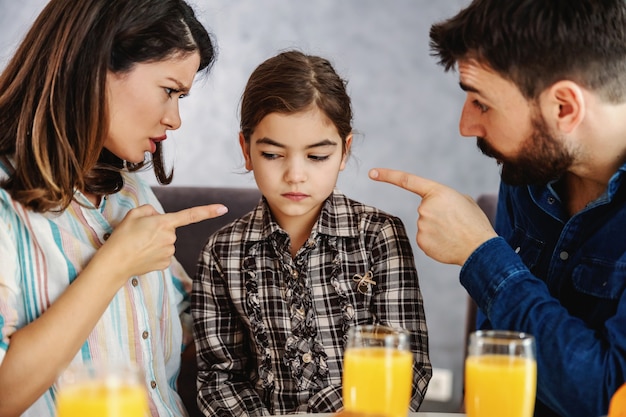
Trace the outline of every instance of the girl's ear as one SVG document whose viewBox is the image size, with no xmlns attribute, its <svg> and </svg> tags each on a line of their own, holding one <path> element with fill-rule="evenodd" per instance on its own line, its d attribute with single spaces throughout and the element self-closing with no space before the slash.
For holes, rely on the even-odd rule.
<svg viewBox="0 0 626 417">
<path fill-rule="evenodd" d="M 348 157 L 349 157 L 350 153 L 353 136 L 351 132 L 346 138 L 342 157 L 342 161 L 340 167 L 340 171 L 344 169 L 346 165 Z"/>
<path fill-rule="evenodd" d="M 245 166 L 246 170 L 251 171 L 253 170 L 252 161 L 251 161 L 249 145 L 245 139 L 245 138 L 242 132 L 240 132 L 239 135 L 239 141 L 245 161 Z"/>
<path fill-rule="evenodd" d="M 548 124 L 553 126 L 561 133 L 569 134 L 577 128 L 585 117 L 586 106 L 584 93 L 581 87 L 577 83 L 567 80 L 557 81 L 542 94 L 540 99 L 542 114 L 549 119 Z"/>
</svg>

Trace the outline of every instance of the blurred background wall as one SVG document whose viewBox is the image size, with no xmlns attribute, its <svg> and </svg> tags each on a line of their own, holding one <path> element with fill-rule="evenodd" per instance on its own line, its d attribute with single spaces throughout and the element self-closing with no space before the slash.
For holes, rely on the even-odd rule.
<svg viewBox="0 0 626 417">
<path fill-rule="evenodd" d="M 428 34 L 431 23 L 450 17 L 470 0 L 340 0 L 289 1 L 285 0 L 191 0 L 197 13 L 215 35 L 219 49 L 218 59 L 210 75 L 197 81 L 190 96 L 181 102 L 182 128 L 169 134 L 166 146 L 170 163 L 175 165 L 174 185 L 255 187 L 251 174 L 245 173 L 237 139 L 239 98 L 249 74 L 259 63 L 283 49 L 294 48 L 329 58 L 339 73 L 349 80 L 348 89 L 353 101 L 355 138 L 351 159 L 345 171 L 340 175 L 339 188 L 350 197 L 381 208 L 402 218 L 413 243 L 424 298 L 429 329 L 431 359 L 439 374 L 444 376 L 441 394 L 446 397 L 446 374 L 452 372 L 452 398 L 431 408 L 451 409 L 457 406 L 461 396 L 466 293 L 458 282 L 458 267 L 440 264 L 427 258 L 415 243 L 418 197 L 389 185 L 376 183 L 368 179 L 367 172 L 371 167 L 391 167 L 415 173 L 444 183 L 474 197 L 484 192 L 496 192 L 499 176 L 495 163 L 478 152 L 473 138 L 461 138 L 458 132 L 458 121 L 464 98 L 456 73 L 445 74 L 429 54 Z M 0 0 L 0 68 L 4 65 L 30 24 L 45 5 L 47 0 Z M 151 183 L 156 183 L 151 175 L 144 175 Z"/>
</svg>

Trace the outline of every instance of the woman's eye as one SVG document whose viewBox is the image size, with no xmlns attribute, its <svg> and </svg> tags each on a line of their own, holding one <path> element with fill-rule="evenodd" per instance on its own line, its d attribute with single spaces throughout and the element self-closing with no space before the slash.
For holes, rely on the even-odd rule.
<svg viewBox="0 0 626 417">
<path fill-rule="evenodd" d="M 173 88 L 165 87 L 163 88 L 168 96 L 168 97 L 172 98 L 174 94 L 179 94 L 178 98 L 181 99 L 186 97 L 187 95 L 188 94 L 183 94 L 182 95 L 181 90 Z"/>
<path fill-rule="evenodd" d="M 488 111 L 489 109 L 489 107 L 488 107 L 477 100 L 475 100 L 471 103 L 482 113 L 484 113 Z"/>
</svg>

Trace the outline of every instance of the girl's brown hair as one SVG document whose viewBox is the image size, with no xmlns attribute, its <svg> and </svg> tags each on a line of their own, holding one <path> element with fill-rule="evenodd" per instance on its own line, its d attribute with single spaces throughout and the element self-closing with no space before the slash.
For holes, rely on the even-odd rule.
<svg viewBox="0 0 626 417">
<path fill-rule="evenodd" d="M 296 113 L 316 105 L 333 123 L 343 141 L 344 153 L 346 150 L 346 140 L 352 131 L 352 116 L 351 101 L 346 89 L 347 82 L 339 76 L 329 61 L 317 56 L 307 55 L 299 51 L 293 50 L 283 52 L 265 61 L 254 70 L 248 81 L 241 100 L 240 130 L 248 143 L 255 128 L 265 116 L 271 113 Z"/>
</svg>

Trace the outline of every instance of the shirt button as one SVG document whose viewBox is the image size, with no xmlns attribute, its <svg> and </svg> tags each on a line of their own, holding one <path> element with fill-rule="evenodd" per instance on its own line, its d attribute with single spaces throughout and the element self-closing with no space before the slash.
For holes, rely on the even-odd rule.
<svg viewBox="0 0 626 417">
<path fill-rule="evenodd" d="M 569 256 L 568 252 L 564 251 L 561 251 L 559 255 L 560 259 L 564 261 L 568 259 L 569 257 Z"/>
<path fill-rule="evenodd" d="M 302 359 L 304 363 L 310 363 L 312 360 L 312 356 L 309 352 L 302 354 Z"/>
<path fill-rule="evenodd" d="M 297 278 L 298 276 L 298 271 L 294 270 L 293 269 L 292 273 L 291 273 L 293 278 Z"/>
<path fill-rule="evenodd" d="M 148 331 L 144 331 L 142 334 L 142 338 L 145 339 L 147 339 L 149 337 L 149 333 Z"/>
<path fill-rule="evenodd" d="M 104 241 L 108 240 L 108 239 L 111 235 L 111 233 L 105 233 L 103 236 L 103 240 L 106 240 Z"/>
<path fill-rule="evenodd" d="M 551 205 L 555 203 L 555 201 L 556 201 L 554 197 L 548 197 L 547 201 L 549 205 L 550 204 Z"/>
<path fill-rule="evenodd" d="M 131 280 L 132 286 L 137 287 L 138 285 L 138 279 L 136 278 L 134 278 Z"/>
<path fill-rule="evenodd" d="M 157 386 L 156 380 L 155 382 L 154 380 L 150 382 L 150 385 L 152 389 L 155 389 Z"/>
<path fill-rule="evenodd" d="M 521 252 L 521 247 L 516 247 L 514 251 L 515 251 L 515 253 L 519 254 L 520 250 Z"/>
</svg>

